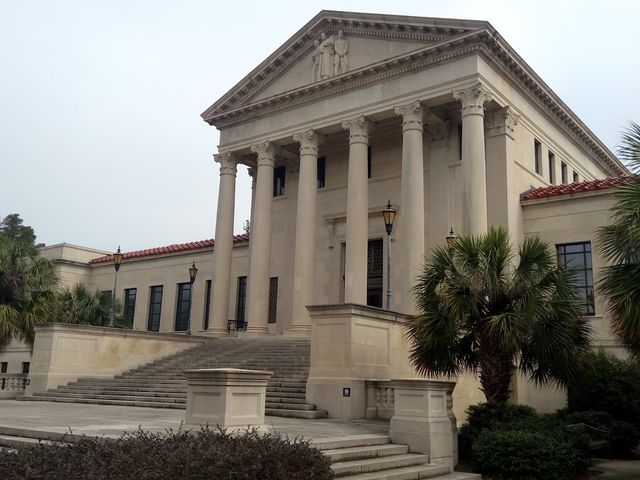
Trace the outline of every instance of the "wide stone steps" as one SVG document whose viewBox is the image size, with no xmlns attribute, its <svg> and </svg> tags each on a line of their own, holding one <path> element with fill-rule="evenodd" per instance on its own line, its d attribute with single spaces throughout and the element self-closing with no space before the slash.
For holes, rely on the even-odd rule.
<svg viewBox="0 0 640 480">
<path fill-rule="evenodd" d="M 326 418 L 327 413 L 306 402 L 306 384 L 310 359 L 310 342 L 306 339 L 288 339 L 270 337 L 258 339 L 235 338 L 209 340 L 204 344 L 133 369 L 112 377 L 87 377 L 49 391 L 20 398 L 26 401 L 46 401 L 186 409 L 187 383 L 183 374 L 184 370 L 195 368 L 237 368 L 263 370 L 274 372 L 267 387 L 265 414 L 269 415 L 302 418 Z"/>
<path fill-rule="evenodd" d="M 407 445 L 391 444 L 388 435 L 361 435 L 356 436 L 314 441 L 312 445 L 322 451 L 332 462 L 332 469 L 336 477 L 346 480 L 410 480 L 429 478 L 435 478 L 439 480 L 479 480 L 481 475 L 453 472 L 450 466 L 430 463 L 427 455 L 410 453 Z"/>
</svg>

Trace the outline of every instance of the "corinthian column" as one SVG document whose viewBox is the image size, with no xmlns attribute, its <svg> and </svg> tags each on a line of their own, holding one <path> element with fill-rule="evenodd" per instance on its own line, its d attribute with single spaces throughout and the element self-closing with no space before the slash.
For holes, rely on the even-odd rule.
<svg viewBox="0 0 640 480">
<path fill-rule="evenodd" d="M 317 168 L 318 146 L 321 136 L 313 130 L 303 132 L 294 134 L 293 139 L 300 144 L 300 165 L 298 187 L 294 265 L 294 277 L 292 323 L 290 333 L 309 333 L 311 328 L 310 318 L 307 311 L 306 306 L 313 303 L 314 293 L 315 259 L 315 230 L 317 218 Z"/>
<path fill-rule="evenodd" d="M 403 133 L 401 187 L 401 209 L 399 217 L 399 232 L 400 244 L 395 257 L 400 259 L 398 294 L 399 300 L 396 304 L 396 309 L 404 313 L 412 314 L 416 313 L 416 308 L 411 291 L 412 287 L 424 261 L 425 235 L 424 212 L 424 184 L 423 127 L 424 110 L 421 104 L 417 101 L 407 105 L 395 107 L 396 114 L 401 115 L 403 120 Z"/>
<path fill-rule="evenodd" d="M 233 244 L 234 206 L 235 202 L 236 159 L 230 151 L 214 155 L 215 161 L 220 164 L 220 179 L 218 197 L 213 264 L 213 283 L 211 320 L 208 331 L 218 335 L 226 334 L 229 304 L 229 294 L 231 275 L 231 263 Z"/>
<path fill-rule="evenodd" d="M 269 295 L 271 224 L 273 191 L 273 182 L 276 146 L 270 142 L 265 142 L 251 147 L 252 152 L 257 153 L 257 175 L 254 210 L 252 217 L 253 223 L 251 227 L 249 268 L 247 302 L 247 333 L 255 335 L 268 334 L 268 307 Z"/>
<path fill-rule="evenodd" d="M 469 88 L 453 92 L 454 98 L 460 101 L 462 106 L 462 167 L 463 189 L 463 225 L 464 233 L 471 234 L 481 234 L 487 232 L 487 211 L 486 168 L 485 149 L 484 120 L 484 103 L 492 98 L 490 93 L 479 83 Z"/>
<path fill-rule="evenodd" d="M 368 136 L 371 124 L 365 117 L 361 116 L 353 120 L 344 122 L 341 126 L 349 131 L 349 155 L 347 201 L 346 236 L 345 281 L 345 303 L 367 304 L 367 264 L 368 242 L 368 179 L 367 158 Z"/>
</svg>

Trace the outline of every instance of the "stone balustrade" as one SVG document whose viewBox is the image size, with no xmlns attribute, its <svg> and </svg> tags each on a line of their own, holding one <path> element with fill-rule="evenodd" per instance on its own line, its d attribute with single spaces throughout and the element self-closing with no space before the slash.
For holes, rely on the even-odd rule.
<svg viewBox="0 0 640 480">
<path fill-rule="evenodd" d="M 2 373 L 0 376 L 0 399 L 11 399 L 24 394 L 26 388 L 29 383 L 29 379 L 27 378 L 27 374 L 14 374 Z"/>
<path fill-rule="evenodd" d="M 367 401 L 366 416 L 367 419 L 384 419 L 388 420 L 393 417 L 394 409 L 394 388 L 390 380 L 365 380 L 366 390 L 366 403 Z"/>
</svg>

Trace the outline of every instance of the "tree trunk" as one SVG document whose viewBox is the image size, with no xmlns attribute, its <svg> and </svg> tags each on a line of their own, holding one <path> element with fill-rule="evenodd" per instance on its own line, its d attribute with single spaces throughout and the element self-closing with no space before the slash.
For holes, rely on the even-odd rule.
<svg viewBox="0 0 640 480">
<path fill-rule="evenodd" d="M 480 377 L 481 389 L 485 395 L 489 410 L 494 418 L 501 418 L 503 414 L 511 394 L 511 384 L 514 368 L 511 355 L 507 354 L 502 354 L 495 351 L 480 354 Z"/>
</svg>

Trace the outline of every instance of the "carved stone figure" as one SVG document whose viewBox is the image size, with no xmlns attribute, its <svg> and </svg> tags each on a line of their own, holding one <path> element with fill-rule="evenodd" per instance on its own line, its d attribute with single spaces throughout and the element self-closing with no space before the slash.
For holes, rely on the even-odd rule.
<svg viewBox="0 0 640 480">
<path fill-rule="evenodd" d="M 347 41 L 344 37 L 343 31 L 339 30 L 337 40 L 336 38 L 334 42 L 334 50 L 335 54 L 334 59 L 334 69 L 333 74 L 338 75 L 344 73 L 348 70 L 348 45 Z"/>
<path fill-rule="evenodd" d="M 325 33 L 321 33 L 321 39 L 322 41 L 320 45 L 321 53 L 321 57 L 319 77 L 321 80 L 333 76 L 333 61 L 335 52 L 334 49 L 334 37 L 332 36 L 327 37 Z"/>
<path fill-rule="evenodd" d="M 312 54 L 313 68 L 312 77 L 312 81 L 318 81 L 320 78 L 320 65 L 321 61 L 322 53 L 319 40 L 315 39 L 313 43 L 314 47 L 314 50 Z"/>
</svg>

